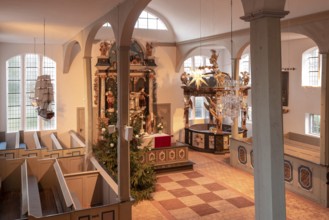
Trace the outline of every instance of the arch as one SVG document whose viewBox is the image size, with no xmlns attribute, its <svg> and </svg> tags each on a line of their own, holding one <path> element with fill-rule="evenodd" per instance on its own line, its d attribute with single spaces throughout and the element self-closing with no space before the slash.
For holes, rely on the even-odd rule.
<svg viewBox="0 0 329 220">
<path fill-rule="evenodd" d="M 329 29 L 327 28 L 329 25 L 329 17 L 327 12 L 322 12 L 314 14 L 286 20 L 282 21 L 281 26 L 281 32 L 290 32 L 304 35 L 308 37 L 314 41 L 319 48 L 320 53 L 329 53 L 329 45 L 326 40 L 329 39 Z"/>
<path fill-rule="evenodd" d="M 78 54 L 81 50 L 81 47 L 79 42 L 75 40 L 69 42 L 65 48 L 64 49 L 64 60 L 63 69 L 63 73 L 68 73 L 70 69 L 72 63 L 74 59 Z"/>
<path fill-rule="evenodd" d="M 104 15 L 92 24 L 86 29 L 86 36 L 84 44 L 84 57 L 91 57 L 92 43 L 98 31 L 104 23 L 109 22 L 113 30 L 114 34 L 115 40 L 119 46 L 130 46 L 130 42 L 136 21 L 141 13 L 151 0 L 139 0 L 132 3 L 131 1 L 127 1 L 120 3 L 110 11 Z"/>
<path fill-rule="evenodd" d="M 239 48 L 236 54 L 236 58 L 239 58 L 240 59 L 243 54 L 244 50 L 250 45 L 250 42 L 247 42 L 241 46 L 240 49 Z"/>
</svg>

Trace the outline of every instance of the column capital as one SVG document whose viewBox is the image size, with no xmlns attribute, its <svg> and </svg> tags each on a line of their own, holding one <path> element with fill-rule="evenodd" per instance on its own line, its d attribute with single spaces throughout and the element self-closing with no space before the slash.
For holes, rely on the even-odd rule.
<svg viewBox="0 0 329 220">
<path fill-rule="evenodd" d="M 288 11 L 284 11 L 266 10 L 261 10 L 253 12 L 252 12 L 245 15 L 241 17 L 240 18 L 245 21 L 250 22 L 254 20 L 256 20 L 262 18 L 268 17 L 279 18 L 279 19 L 284 17 L 290 12 Z"/>
</svg>

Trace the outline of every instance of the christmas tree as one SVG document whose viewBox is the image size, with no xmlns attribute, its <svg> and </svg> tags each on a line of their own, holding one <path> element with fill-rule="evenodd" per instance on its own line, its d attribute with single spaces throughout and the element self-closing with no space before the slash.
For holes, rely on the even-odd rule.
<svg viewBox="0 0 329 220">
<path fill-rule="evenodd" d="M 154 165 L 150 163 L 142 163 L 141 158 L 151 149 L 148 147 L 140 148 L 141 144 L 142 144 L 143 134 L 140 133 L 142 122 L 141 118 L 143 111 L 138 114 L 134 114 L 130 120 L 130 124 L 133 128 L 133 138 L 130 142 L 130 173 L 131 191 L 131 195 L 135 200 L 136 203 L 146 199 L 152 199 L 152 194 L 155 190 L 156 178 L 154 170 Z M 118 133 L 116 132 L 109 134 L 107 124 L 115 125 L 117 121 L 117 113 L 116 111 L 109 113 L 105 113 L 109 123 L 101 123 L 100 127 L 101 129 L 101 134 L 98 143 L 93 147 L 93 151 L 96 158 L 104 167 L 116 182 L 117 181 L 118 173 L 117 169 L 118 167 L 117 159 L 118 145 Z M 117 92 L 114 86 L 110 89 L 116 97 Z M 114 105 L 117 106 L 116 99 Z"/>
</svg>

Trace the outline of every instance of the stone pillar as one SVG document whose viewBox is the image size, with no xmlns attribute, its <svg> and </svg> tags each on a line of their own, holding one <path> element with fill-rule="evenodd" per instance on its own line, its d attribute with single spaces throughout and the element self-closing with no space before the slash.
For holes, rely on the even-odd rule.
<svg viewBox="0 0 329 220">
<path fill-rule="evenodd" d="M 118 132 L 118 178 L 119 200 L 121 202 L 125 202 L 130 201 L 130 155 L 129 142 L 125 140 L 125 126 L 128 125 L 129 113 L 129 75 L 130 71 L 129 56 L 130 46 L 118 46 L 118 75 L 117 73 L 118 81 L 118 122 L 117 126 Z"/>
<path fill-rule="evenodd" d="M 280 220 L 286 218 L 285 195 L 283 148 L 283 134 L 282 115 L 281 92 L 281 42 L 280 19 L 288 13 L 283 11 L 267 11 L 257 11 L 241 18 L 250 22 L 250 30 L 251 34 L 250 38 L 252 85 L 252 113 L 253 121 L 252 125 L 253 133 L 253 145 L 255 166 L 254 169 L 255 191 L 255 211 L 256 219 L 261 220 Z"/>
<path fill-rule="evenodd" d="M 327 53 L 321 53 L 322 63 L 322 71 L 321 76 L 322 74 L 321 95 L 321 101 L 320 132 L 320 164 L 323 165 L 329 165 L 329 123 L 328 119 L 329 115 L 329 99 L 328 101 L 329 93 L 329 54 Z"/>
<path fill-rule="evenodd" d="M 86 158 L 92 153 L 93 135 L 93 108 L 92 87 L 93 83 L 92 79 L 91 64 L 91 57 L 84 57 L 83 61 L 85 73 L 85 91 L 86 95 L 85 106 L 85 129 L 86 131 L 85 136 L 86 152 Z"/>
<path fill-rule="evenodd" d="M 232 58 L 231 63 L 232 61 L 232 80 L 236 80 L 239 81 L 239 62 L 240 58 Z M 238 130 L 238 117 L 237 117 L 233 119 L 233 122 L 231 130 L 232 136 L 233 138 L 237 138 L 239 137 Z M 237 96 L 239 91 L 240 90 L 235 90 Z M 240 113 L 240 110 L 239 111 Z"/>
</svg>

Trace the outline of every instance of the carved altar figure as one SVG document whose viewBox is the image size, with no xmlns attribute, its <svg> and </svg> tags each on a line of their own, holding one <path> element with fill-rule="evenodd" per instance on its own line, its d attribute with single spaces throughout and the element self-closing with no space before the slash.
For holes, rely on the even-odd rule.
<svg viewBox="0 0 329 220">
<path fill-rule="evenodd" d="M 211 48 L 211 52 L 212 54 L 209 60 L 212 65 L 213 68 L 218 68 L 218 62 L 217 64 L 218 54 L 217 55 L 216 50 L 212 49 Z"/>
<path fill-rule="evenodd" d="M 185 127 L 188 127 L 189 125 L 189 110 L 190 108 L 193 109 L 193 103 L 190 97 L 191 96 L 184 96 L 184 115 L 185 123 Z"/>
<path fill-rule="evenodd" d="M 107 56 L 107 53 L 110 47 L 110 44 L 108 42 L 104 41 L 100 43 L 100 49 L 99 49 L 101 53 L 101 56 Z"/>
<path fill-rule="evenodd" d="M 146 45 L 146 57 L 151 57 L 152 55 L 153 46 L 152 43 L 147 42 Z"/>
<path fill-rule="evenodd" d="M 239 73 L 242 75 L 243 85 L 245 85 L 245 86 L 249 84 L 250 76 L 251 75 L 247 72 L 246 71 Z"/>
<path fill-rule="evenodd" d="M 217 115 L 216 108 L 216 104 L 213 99 L 207 96 L 205 97 L 209 104 L 204 103 L 205 108 L 206 108 L 213 117 L 214 118 L 215 118 L 216 129 L 216 133 L 221 133 L 222 131 L 222 126 L 223 116 L 221 112 L 220 111 Z"/>
<path fill-rule="evenodd" d="M 141 108 L 146 106 L 146 98 L 148 95 L 144 90 L 144 88 L 142 88 L 139 93 L 139 107 Z"/>
<path fill-rule="evenodd" d="M 135 92 L 131 92 L 129 95 L 129 109 L 131 110 L 135 110 L 135 100 L 136 96 Z"/>
<path fill-rule="evenodd" d="M 182 73 L 180 78 L 182 83 L 186 85 L 188 84 L 188 76 L 186 72 L 184 72 Z"/>
<path fill-rule="evenodd" d="M 110 112 L 114 112 L 114 104 L 115 98 L 112 92 L 111 91 L 107 91 L 109 92 L 106 92 L 106 98 L 108 106 L 107 111 Z"/>
<path fill-rule="evenodd" d="M 146 117 L 146 131 L 148 134 L 152 134 L 153 132 L 154 126 L 154 122 L 153 113 L 152 113 Z"/>
<path fill-rule="evenodd" d="M 225 83 L 225 77 L 227 76 L 220 71 L 217 71 L 214 75 L 214 77 L 217 83 L 217 86 L 223 86 Z"/>
</svg>

